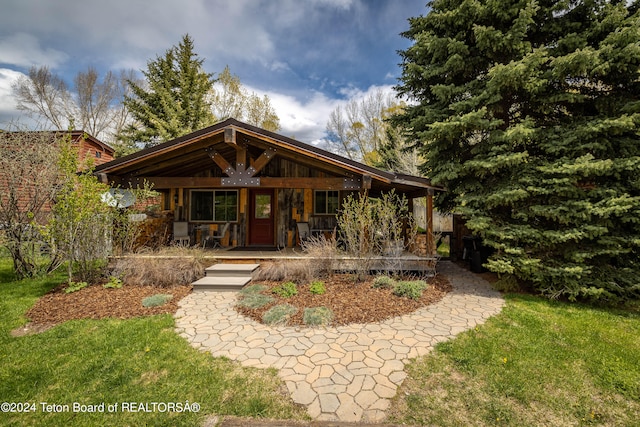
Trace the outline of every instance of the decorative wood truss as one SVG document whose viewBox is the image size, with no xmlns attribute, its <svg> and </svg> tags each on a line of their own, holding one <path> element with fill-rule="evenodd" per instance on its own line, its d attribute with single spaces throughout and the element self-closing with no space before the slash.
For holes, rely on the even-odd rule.
<svg viewBox="0 0 640 427">
<path fill-rule="evenodd" d="M 437 188 L 432 186 L 427 179 L 395 174 L 379 170 L 306 144 L 234 120 L 230 118 L 224 122 L 100 166 L 95 170 L 102 181 L 126 187 L 137 187 L 148 181 L 155 189 L 196 188 L 296 188 L 338 190 L 362 190 L 387 191 L 393 188 L 402 193 L 415 197 L 423 196 Z M 276 173 L 281 162 L 308 168 L 309 173 Z M 202 172 L 212 169 L 213 163 L 221 170 L 214 174 Z M 280 159 L 276 165 L 271 164 L 276 157 Z"/>
</svg>

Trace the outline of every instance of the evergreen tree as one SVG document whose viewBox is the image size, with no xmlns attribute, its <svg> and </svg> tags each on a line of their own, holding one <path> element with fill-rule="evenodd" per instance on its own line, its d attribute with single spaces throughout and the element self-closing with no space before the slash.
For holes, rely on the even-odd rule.
<svg viewBox="0 0 640 427">
<path fill-rule="evenodd" d="M 180 43 L 166 51 L 165 55 L 149 62 L 147 71 L 142 71 L 146 79 L 146 85 L 139 85 L 130 80 L 132 95 L 125 97 L 125 103 L 135 120 L 135 124 L 127 127 L 121 136 L 122 140 L 130 144 L 142 143 L 149 146 L 184 135 L 212 124 L 214 119 L 207 97 L 213 85 L 212 74 L 205 73 L 202 66 L 203 60 L 195 53 L 192 39 L 186 34 Z"/>
<path fill-rule="evenodd" d="M 551 297 L 621 299 L 640 297 L 640 18 L 637 2 L 593 0 L 587 1 L 511 0 L 434 0 L 427 15 L 410 19 L 410 29 L 403 35 L 415 43 L 401 53 L 403 71 L 398 90 L 414 100 L 396 120 L 411 130 L 412 141 L 420 146 L 426 160 L 422 171 L 449 191 L 436 199 L 441 208 L 460 211 L 468 220 L 468 226 L 495 250 L 487 265 L 491 271 L 517 276 Z"/>
</svg>

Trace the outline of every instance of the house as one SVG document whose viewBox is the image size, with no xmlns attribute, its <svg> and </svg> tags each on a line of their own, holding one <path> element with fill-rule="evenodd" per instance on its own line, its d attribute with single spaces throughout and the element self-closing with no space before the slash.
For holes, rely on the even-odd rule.
<svg viewBox="0 0 640 427">
<path fill-rule="evenodd" d="M 89 134 L 81 130 L 70 131 L 72 143 L 78 148 L 79 163 L 84 164 L 88 159 L 92 159 L 93 165 L 97 166 L 111 161 L 114 159 L 115 151 L 113 148 Z M 61 135 L 66 132 L 56 132 L 56 135 Z"/>
<path fill-rule="evenodd" d="M 410 198 L 427 197 L 427 218 L 432 216 L 432 197 L 437 187 L 432 186 L 428 179 L 386 172 L 337 155 L 308 144 L 232 119 L 228 119 L 201 130 L 98 166 L 95 171 L 102 181 L 122 188 L 141 186 L 146 181 L 163 195 L 161 204 L 165 210 L 174 212 L 174 220 L 188 223 L 192 243 L 198 242 L 203 230 L 206 235 L 227 224 L 228 234 L 225 243 L 234 246 L 294 246 L 297 242 L 296 224 L 300 222 L 308 223 L 312 233 L 330 232 L 336 225 L 336 213 L 344 197 L 353 192 L 365 192 L 372 195 L 393 190 Z"/>
<path fill-rule="evenodd" d="M 73 146 L 77 148 L 79 164 L 84 166 L 87 160 L 91 159 L 91 161 L 95 166 L 112 161 L 114 159 L 115 149 L 82 130 L 62 131 L 1 131 L 4 139 L 11 144 L 11 140 L 20 141 L 24 141 L 31 138 L 35 143 L 54 143 L 69 134 Z"/>
<path fill-rule="evenodd" d="M 43 169 L 38 163 L 40 157 L 50 162 L 52 158 L 51 149 L 57 142 L 68 135 L 78 152 L 79 170 L 85 168 L 88 160 L 94 165 L 99 165 L 110 161 L 114 159 L 115 150 L 103 142 L 81 130 L 71 131 L 0 131 L 0 138 L 3 160 L 0 170 L 0 195 L 7 211 L 15 210 L 27 213 L 35 210 L 46 216 L 51 210 L 49 204 L 52 195 L 46 193 L 51 191 L 51 179 L 44 183 L 39 174 Z M 28 156 L 31 160 L 27 162 L 16 161 L 12 153 L 22 155 L 24 160 Z M 43 156 L 35 156 L 30 155 L 34 150 Z M 44 222 L 46 218 L 37 217 L 35 221 Z"/>
</svg>

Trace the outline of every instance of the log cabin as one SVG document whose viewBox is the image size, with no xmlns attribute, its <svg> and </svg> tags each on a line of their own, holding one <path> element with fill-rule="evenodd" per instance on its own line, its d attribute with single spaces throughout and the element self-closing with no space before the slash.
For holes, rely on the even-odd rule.
<svg viewBox="0 0 640 427">
<path fill-rule="evenodd" d="M 260 246 L 291 247 L 299 244 L 297 222 L 307 223 L 312 233 L 328 233 L 336 227 L 336 214 L 344 198 L 350 193 L 359 192 L 372 196 L 393 190 L 409 198 L 410 208 L 413 198 L 426 197 L 427 219 L 432 218 L 432 197 L 440 188 L 434 186 L 425 178 L 388 172 L 357 162 L 305 143 L 232 119 L 228 119 L 212 126 L 98 166 L 95 171 L 101 181 L 121 188 L 140 187 L 146 182 L 162 194 L 161 204 L 164 209 L 174 212 L 174 221 L 187 222 L 192 245 L 198 243 L 203 236 L 226 227 L 223 245 L 243 247 Z"/>
</svg>

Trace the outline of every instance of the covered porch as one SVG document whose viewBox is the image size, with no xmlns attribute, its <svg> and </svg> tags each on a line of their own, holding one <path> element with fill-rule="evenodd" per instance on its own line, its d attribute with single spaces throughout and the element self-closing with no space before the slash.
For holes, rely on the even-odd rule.
<svg viewBox="0 0 640 427">
<path fill-rule="evenodd" d="M 428 179 L 383 171 L 300 142 L 229 118 L 213 126 L 99 166 L 95 171 L 102 181 L 122 188 L 150 186 L 161 194 L 160 208 L 172 221 L 172 242 L 205 247 L 242 248 L 268 247 L 272 249 L 299 248 L 302 230 L 312 235 L 331 233 L 337 227 L 336 214 L 344 199 L 351 194 L 365 194 L 373 198 L 392 190 L 409 200 L 409 210 L 413 212 L 413 198 L 425 198 L 426 236 L 430 240 L 433 220 L 432 197 L 440 189 L 431 185 Z M 425 255 L 433 255 L 436 251 L 431 240 Z"/>
<path fill-rule="evenodd" d="M 299 247 L 277 249 L 273 248 L 253 248 L 249 250 L 230 248 L 203 249 L 198 247 L 177 250 L 174 254 L 165 252 L 157 254 L 135 254 L 119 256 L 114 258 L 170 259 L 191 258 L 196 257 L 202 260 L 205 265 L 213 265 L 221 263 L 228 264 L 261 264 L 276 262 L 302 262 L 312 259 L 316 261 L 316 257 L 308 254 Z M 372 270 L 381 271 L 388 271 L 393 270 L 392 266 L 402 267 L 402 271 L 421 273 L 428 273 L 433 270 L 438 259 L 438 256 L 421 256 L 405 250 L 395 258 L 379 256 L 372 259 Z M 337 255 L 335 259 L 336 271 L 349 271 L 353 269 L 353 263 L 358 262 L 359 258 L 347 255 Z"/>
</svg>

